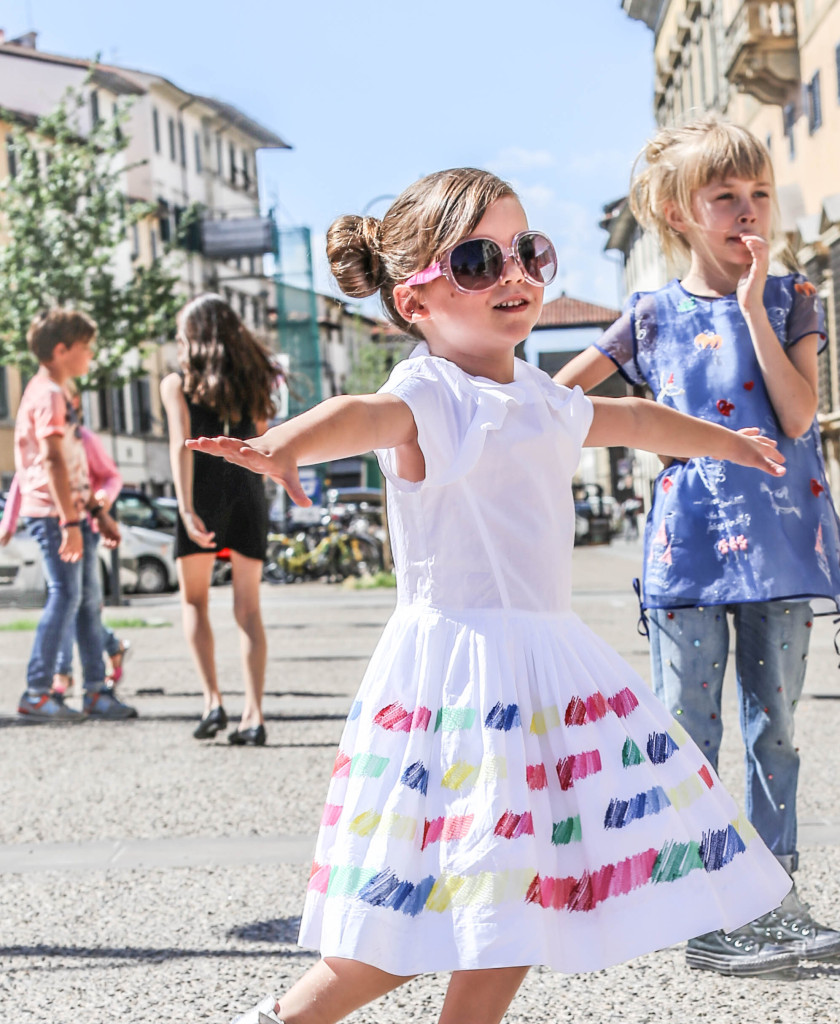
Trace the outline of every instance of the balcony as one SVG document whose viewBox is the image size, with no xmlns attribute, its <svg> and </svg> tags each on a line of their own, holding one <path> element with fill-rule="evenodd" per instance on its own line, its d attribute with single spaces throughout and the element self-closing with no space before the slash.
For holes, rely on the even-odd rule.
<svg viewBox="0 0 840 1024">
<path fill-rule="evenodd" d="M 738 90 L 749 94 L 766 104 L 783 105 L 789 102 L 800 81 L 799 56 L 794 3 L 763 0 L 745 0 L 740 6 L 726 33 L 728 59 L 726 73 L 728 79 Z"/>
</svg>

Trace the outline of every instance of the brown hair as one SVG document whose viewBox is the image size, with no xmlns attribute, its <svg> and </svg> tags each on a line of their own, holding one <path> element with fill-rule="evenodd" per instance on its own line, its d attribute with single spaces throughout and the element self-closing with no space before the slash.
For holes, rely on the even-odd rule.
<svg viewBox="0 0 840 1024">
<path fill-rule="evenodd" d="M 88 342 L 95 338 L 97 330 L 96 323 L 83 312 L 61 308 L 55 308 L 41 312 L 33 319 L 27 332 L 27 346 L 41 364 L 52 360 L 55 348 L 60 344 L 64 344 L 68 349 L 77 342 Z"/>
<path fill-rule="evenodd" d="M 342 292 L 353 297 L 365 297 L 379 290 L 387 316 L 401 330 L 423 337 L 419 327 L 408 323 L 399 315 L 393 300 L 394 287 L 433 262 L 446 250 L 473 231 L 491 204 L 499 198 L 516 195 L 511 186 L 489 172 L 473 168 L 455 168 L 426 176 L 407 188 L 393 203 L 381 221 L 373 217 L 343 216 L 333 222 L 327 233 L 327 253 L 332 272 Z"/>
<path fill-rule="evenodd" d="M 184 393 L 191 402 L 211 408 L 222 418 L 237 422 L 249 415 L 254 422 L 273 417 L 274 411 L 271 395 L 278 372 L 267 351 L 247 329 L 229 304 L 218 294 L 205 293 L 188 302 L 178 313 L 178 360 L 184 376 Z"/>
<path fill-rule="evenodd" d="M 687 221 L 693 222 L 692 197 L 695 191 L 714 181 L 733 177 L 751 180 L 766 177 L 771 186 L 774 212 L 770 241 L 778 254 L 784 256 L 785 240 L 779 237 L 778 216 L 772 162 L 767 149 L 750 130 L 711 114 L 675 127 L 663 128 L 647 144 L 634 163 L 629 199 L 632 212 L 642 227 L 655 232 L 668 262 L 677 266 L 690 256 L 690 248 L 685 238 L 669 225 L 665 215 L 666 206 L 673 205 Z"/>
</svg>

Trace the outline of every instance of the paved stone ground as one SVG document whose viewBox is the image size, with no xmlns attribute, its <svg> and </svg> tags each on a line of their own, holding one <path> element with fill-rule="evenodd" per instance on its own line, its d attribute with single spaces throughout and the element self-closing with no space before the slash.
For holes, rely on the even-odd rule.
<svg viewBox="0 0 840 1024">
<path fill-rule="evenodd" d="M 143 716 L 137 722 L 59 727 L 22 727 L 13 715 L 33 634 L 0 631 L 0 772 L 5 800 L 0 830 L 0 1020 L 9 1024 L 204 1021 L 221 1024 L 269 990 L 283 990 L 315 957 L 294 944 L 314 834 L 343 721 L 370 652 L 393 605 L 393 591 L 355 592 L 314 584 L 263 590 L 270 649 L 267 701 L 269 741 L 265 749 L 234 749 L 221 740 L 200 745 L 189 734 L 200 709 L 199 690 L 180 631 L 177 595 L 108 612 L 165 623 L 161 627 L 123 630 L 135 647 L 122 690 Z M 505 1019 L 509 1024 L 683 1022 L 811 1024 L 840 1021 L 835 992 L 840 963 L 813 963 L 782 976 L 738 981 L 685 968 L 681 946 L 600 973 L 567 977 L 541 968 L 531 972 Z M 840 925 L 840 824 L 836 781 L 840 767 L 840 686 L 831 620 L 817 620 L 797 729 L 803 755 L 800 804 L 802 866 L 798 885 L 821 919 Z M 635 633 L 636 612 L 629 581 L 639 568 L 639 547 L 616 542 L 612 547 L 575 551 L 575 610 L 648 678 L 646 641 Z M 425 976 L 350 1018 L 358 1024 L 435 1020 L 447 977 Z M 212 612 L 228 710 L 240 707 L 238 656 L 228 587 L 213 592 Z M 736 794 L 742 788 L 737 709 L 729 680 L 721 777 Z M 3 608 L 0 626 L 32 614 Z"/>
</svg>

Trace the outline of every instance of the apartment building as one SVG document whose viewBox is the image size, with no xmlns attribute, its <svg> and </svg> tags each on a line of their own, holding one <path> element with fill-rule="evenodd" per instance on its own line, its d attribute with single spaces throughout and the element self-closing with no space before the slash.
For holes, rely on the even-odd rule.
<svg viewBox="0 0 840 1024">
<path fill-rule="evenodd" d="M 655 73 L 653 107 L 658 124 L 670 125 L 694 113 L 717 111 L 748 127 L 766 143 L 772 157 L 777 180 L 782 228 L 805 271 L 818 288 L 826 307 L 829 344 L 820 357 L 820 422 L 833 491 L 840 492 L 840 218 L 840 0 L 621 0 L 621 7 L 629 17 L 644 22 L 652 30 Z M 605 226 L 609 235 L 607 246 L 623 252 L 625 261 L 626 291 L 659 287 L 666 278 L 666 268 L 654 240 L 641 234 L 624 198 L 605 207 Z"/>
<path fill-rule="evenodd" d="M 86 90 L 88 102 L 79 115 L 81 132 L 95 119 L 108 116 L 119 102 L 131 100 L 127 131 L 131 141 L 123 155 L 125 191 L 127 198 L 155 204 L 155 214 L 140 222 L 117 255 L 117 272 L 128 277 L 137 265 L 148 265 L 173 240 L 181 217 L 191 204 L 200 203 L 205 219 L 235 221 L 248 231 L 264 231 L 266 252 L 271 249 L 270 233 L 259 219 L 260 209 L 256 161 L 258 149 L 290 149 L 284 139 L 228 103 L 184 90 L 162 76 L 111 65 L 97 65 L 86 84 L 90 62 L 38 51 L 34 32 L 8 42 L 0 36 L 0 107 L 9 112 L 7 121 L 0 120 L 0 181 L 15 173 L 13 152 L 8 143 L 11 129 L 34 126 L 36 118 L 54 108 L 68 87 Z M 85 396 L 87 421 L 111 443 L 126 482 L 158 492 L 171 478 L 157 382 L 174 365 L 174 345 L 157 345 L 147 360 L 148 375 L 112 393 Z M 246 324 L 274 348 L 275 333 L 269 326 L 269 311 L 275 304 L 273 281 L 264 273 L 262 256 L 211 257 L 202 243 L 178 253 L 178 268 L 185 298 L 207 290 L 219 291 L 233 305 Z M 21 383 L 15 369 L 0 366 L 0 474 L 6 480 L 13 471 L 12 436 Z"/>
</svg>

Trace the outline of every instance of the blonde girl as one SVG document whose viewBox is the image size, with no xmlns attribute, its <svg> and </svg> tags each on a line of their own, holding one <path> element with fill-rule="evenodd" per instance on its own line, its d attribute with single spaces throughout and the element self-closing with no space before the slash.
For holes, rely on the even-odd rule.
<svg viewBox="0 0 840 1024">
<path fill-rule="evenodd" d="M 660 132 L 647 147 L 631 188 L 632 210 L 642 226 L 653 231 L 681 273 L 658 291 L 631 295 L 624 315 L 599 341 L 566 366 L 555 378 L 561 384 L 589 389 L 618 369 L 629 381 L 648 384 L 661 407 L 677 409 L 732 430 L 756 423 L 787 458 L 784 484 L 762 481 L 757 475 L 703 458 L 672 463 L 658 476 L 645 539 L 643 597 L 649 616 L 654 690 L 716 767 L 722 732 L 721 693 L 729 646 L 729 615 L 736 630 L 735 658 L 746 754 L 746 809 L 751 822 L 788 873 L 797 869 L 796 804 L 799 758 L 793 738 L 794 712 L 802 691 L 814 605 L 836 609 L 840 586 L 840 550 L 837 518 L 827 484 L 817 421 L 817 351 L 825 345 L 823 311 L 814 287 L 801 273 L 769 274 L 771 254 L 779 248 L 773 167 L 765 147 L 746 129 L 711 117 Z M 782 905 L 734 934 L 720 931 L 691 940 L 687 952 L 688 965 L 733 974 L 764 973 L 793 951 L 814 960 L 840 952 L 840 933 L 817 924 L 793 889 Z"/>
<path fill-rule="evenodd" d="M 297 466 L 374 450 L 389 481 L 389 510 L 399 598 L 350 711 L 334 767 L 305 902 L 300 943 L 320 950 L 322 959 L 279 999 L 273 994 L 240 1018 L 244 1024 L 334 1022 L 422 971 L 452 971 L 439 1019 L 444 1024 L 497 1024 L 532 964 L 547 964 L 566 972 L 594 970 L 720 925 L 734 927 L 777 904 L 791 884 L 715 778 L 702 755 L 623 661 L 571 612 L 570 573 L 574 514 L 570 483 L 582 446 L 622 443 L 736 460 L 777 478 L 784 472 L 774 449 L 755 429 L 735 433 L 642 400 L 591 401 L 513 356 L 534 325 L 557 264 L 551 240 L 531 228 L 511 186 L 482 170 L 455 168 L 419 180 L 397 199 L 382 220 L 346 216 L 331 225 L 327 249 L 339 286 L 353 296 L 379 292 L 392 321 L 419 341 L 376 395 L 337 397 L 247 443 L 223 438 L 191 440 L 188 447 L 270 475 L 304 506 Z"/>
</svg>

